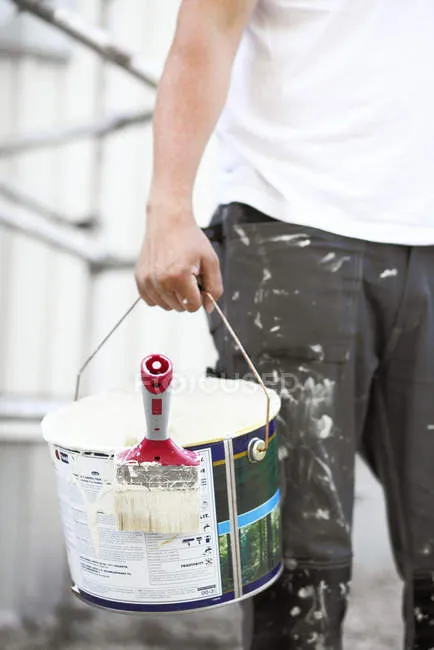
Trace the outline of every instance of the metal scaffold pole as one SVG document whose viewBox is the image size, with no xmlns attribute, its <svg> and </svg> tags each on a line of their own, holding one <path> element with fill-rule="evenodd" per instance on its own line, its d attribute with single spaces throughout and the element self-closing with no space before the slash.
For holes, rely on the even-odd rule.
<svg viewBox="0 0 434 650">
<path fill-rule="evenodd" d="M 19 9 L 29 12 L 59 29 L 96 52 L 105 59 L 122 68 L 130 74 L 151 87 L 156 88 L 159 80 L 157 75 L 150 64 L 145 64 L 142 58 L 122 45 L 116 43 L 108 32 L 87 23 L 75 12 L 62 8 L 58 8 L 41 0 L 12 0 Z"/>
<path fill-rule="evenodd" d="M 92 137 L 105 137 L 122 130 L 131 126 L 144 124 L 151 121 L 153 116 L 153 110 L 149 110 L 118 114 L 109 115 L 90 121 L 68 126 L 23 135 L 0 144 L 0 157 L 2 157 L 37 149 L 62 145 L 75 140 Z"/>
<path fill-rule="evenodd" d="M 92 236 L 78 231 L 71 225 L 61 225 L 54 223 L 35 215 L 30 216 L 19 212 L 12 214 L 0 211 L 0 225 L 15 231 L 20 232 L 49 246 L 79 259 L 88 264 L 91 272 L 96 273 L 111 270 L 131 270 L 134 266 L 134 260 L 115 256 L 111 254 L 96 240 Z"/>
</svg>

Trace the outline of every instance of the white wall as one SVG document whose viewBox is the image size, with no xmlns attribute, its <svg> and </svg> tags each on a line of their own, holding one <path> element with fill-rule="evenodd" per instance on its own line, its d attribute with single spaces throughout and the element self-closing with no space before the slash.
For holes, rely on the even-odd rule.
<svg viewBox="0 0 434 650">
<path fill-rule="evenodd" d="M 136 295 L 132 272 L 108 273 L 92 282 L 84 265 L 24 236 L 7 232 L 0 227 L 0 390 L 9 393 L 47 393 L 65 396 L 72 395 L 75 372 L 92 347 L 129 305 Z M 138 252 L 144 228 L 144 209 L 149 182 L 151 161 L 151 129 L 148 125 L 132 128 L 98 142 L 86 140 L 64 146 L 17 155 L 10 159 L 0 159 L 0 177 L 10 179 L 23 190 L 76 219 L 95 212 L 101 215 L 104 227 L 101 236 L 112 252 L 134 257 Z M 74 45 L 71 58 L 66 65 L 33 59 L 0 57 L 0 139 L 58 125 L 71 124 L 108 113 L 153 106 L 154 94 L 122 70 L 101 62 L 97 56 L 79 45 Z M 212 361 L 214 353 L 206 332 L 204 315 L 167 314 L 141 305 L 89 372 L 88 391 L 133 382 L 140 354 L 156 349 L 172 356 L 179 372 L 201 373 L 207 361 Z M 76 0 L 76 8 L 86 20 L 107 26 L 116 39 L 141 53 L 158 67 L 162 66 L 173 33 L 178 1 L 130 0 Z M 213 164 L 212 153 L 207 157 L 198 187 L 196 206 L 199 222 L 205 223 L 213 208 L 209 169 Z M 0 209 L 11 213 L 16 207 L 0 198 Z"/>
<path fill-rule="evenodd" d="M 77 371 L 85 357 L 137 296 L 132 272 L 111 272 L 92 280 L 85 265 L 21 234 L 11 233 L 0 226 L 0 393 L 72 398 Z M 101 237 L 112 253 L 136 256 L 143 236 L 145 204 L 151 168 L 151 129 L 149 125 L 128 129 L 101 142 L 89 140 L 0 159 L 0 177 L 75 220 L 97 212 L 103 221 Z M 39 427 L 15 422 L 0 423 L 0 619 L 18 615 L 42 616 L 48 614 L 64 593 L 66 574 L 54 479 L 46 447 L 40 440 Z M 96 55 L 73 43 L 71 59 L 66 63 L 0 55 L 0 142 L 22 134 L 85 121 L 111 112 L 138 110 L 154 105 L 154 93 L 112 65 L 102 63 Z M 141 355 L 155 350 L 171 355 L 178 373 L 202 374 L 215 355 L 207 330 L 204 314 L 170 314 L 144 306 L 140 305 L 85 376 L 84 389 L 90 392 L 134 383 Z M 140 52 L 160 69 L 170 43 L 176 17 L 178 0 L 75 0 L 76 10 L 87 20 L 107 27 L 119 41 Z M 197 219 L 204 225 L 213 208 L 210 180 L 213 158 L 211 150 L 202 169 L 196 199 Z M 0 210 L 12 215 L 18 208 L 0 197 Z"/>
</svg>

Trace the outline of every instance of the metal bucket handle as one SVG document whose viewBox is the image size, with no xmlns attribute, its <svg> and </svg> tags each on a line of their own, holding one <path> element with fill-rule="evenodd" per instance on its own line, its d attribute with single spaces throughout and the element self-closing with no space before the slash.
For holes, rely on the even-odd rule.
<svg viewBox="0 0 434 650">
<path fill-rule="evenodd" d="M 270 413 L 270 395 L 259 373 L 256 368 L 220 307 L 211 294 L 199 285 L 200 292 L 209 298 L 235 343 L 241 352 L 248 365 L 265 394 L 266 398 L 266 413 L 265 440 L 263 441 L 259 438 L 255 438 L 250 441 L 248 452 L 250 462 L 259 462 L 264 458 L 268 448 L 269 443 Z M 77 373 L 74 400 L 77 401 L 80 395 L 80 388 L 81 376 L 88 366 L 106 343 L 135 308 L 141 300 L 140 296 L 134 302 L 110 330 L 85 361 Z"/>
</svg>

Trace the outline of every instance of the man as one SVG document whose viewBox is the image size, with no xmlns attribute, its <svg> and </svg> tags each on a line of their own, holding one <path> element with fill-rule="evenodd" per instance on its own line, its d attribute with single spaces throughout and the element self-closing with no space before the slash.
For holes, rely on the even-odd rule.
<svg viewBox="0 0 434 650">
<path fill-rule="evenodd" d="M 284 573 L 274 586 L 254 599 L 254 631 L 250 640 L 247 609 L 243 643 L 254 650 L 342 649 L 341 635 L 351 576 L 351 530 L 355 452 L 360 450 L 385 488 L 394 556 L 405 586 L 406 649 L 427 650 L 434 644 L 434 2 L 425 0 L 184 0 L 158 95 L 155 117 L 154 171 L 147 211 L 147 231 L 136 274 L 139 290 L 146 303 L 168 309 L 195 311 L 202 305 L 195 276 L 216 299 L 225 291 L 221 301 L 233 326 L 262 371 L 277 376 L 283 398 L 280 433 L 286 494 L 283 501 Z M 213 248 L 192 217 L 192 195 L 197 169 L 208 139 L 216 126 L 222 149 L 218 209 L 212 224 L 223 235 Z M 246 370 L 239 354 L 223 335 L 218 319 L 211 315 L 211 327 L 219 352 L 218 372 L 229 376 Z"/>
</svg>

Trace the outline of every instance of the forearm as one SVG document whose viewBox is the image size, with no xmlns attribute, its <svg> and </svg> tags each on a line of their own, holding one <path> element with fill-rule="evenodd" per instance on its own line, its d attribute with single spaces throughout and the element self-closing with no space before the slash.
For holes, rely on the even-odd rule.
<svg viewBox="0 0 434 650">
<path fill-rule="evenodd" d="M 157 98 L 154 123 L 154 168 L 148 207 L 148 216 L 160 211 L 160 206 L 169 204 L 190 206 L 197 171 L 206 146 L 225 103 L 233 61 L 246 18 L 247 12 L 253 6 L 253 2 L 243 2 L 241 15 L 240 7 L 233 16 L 219 15 L 218 2 L 185 2 L 181 9 L 176 35 L 165 67 Z"/>
<path fill-rule="evenodd" d="M 196 50 L 190 49 L 184 52 L 175 50 L 169 58 L 158 96 L 154 125 L 154 165 L 150 199 L 150 206 L 157 206 L 169 199 L 186 204 L 190 201 L 199 164 L 207 144 L 223 107 L 227 93 L 230 65 L 219 56 L 217 47 L 209 45 Z"/>
<path fill-rule="evenodd" d="M 192 208 L 192 197 L 195 180 L 200 161 L 224 105 L 228 89 L 233 60 L 243 31 L 257 0 L 183 0 L 179 14 L 176 34 L 166 63 L 157 98 L 154 122 L 154 154 L 153 175 L 147 209 L 147 224 L 145 237 L 136 268 L 136 279 L 139 292 L 148 305 L 181 311 L 196 311 L 203 304 L 209 311 L 213 303 L 205 296 L 202 300 L 197 281 L 198 276 L 204 288 L 216 301 L 222 294 L 222 280 L 217 256 L 208 239 L 195 223 Z"/>
</svg>

